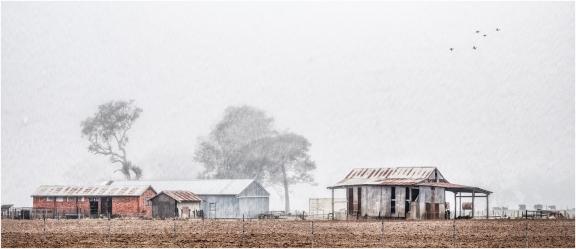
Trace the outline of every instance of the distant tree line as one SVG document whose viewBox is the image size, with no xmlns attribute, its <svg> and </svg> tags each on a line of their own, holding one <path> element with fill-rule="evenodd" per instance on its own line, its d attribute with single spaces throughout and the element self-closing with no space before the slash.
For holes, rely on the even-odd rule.
<svg viewBox="0 0 576 249">
<path fill-rule="evenodd" d="M 205 178 L 230 179 L 255 179 L 267 185 L 280 185 L 284 188 L 285 208 L 286 212 L 290 212 L 289 186 L 298 183 L 313 183 L 314 179 L 311 173 L 316 167 L 309 154 L 310 142 L 303 136 L 290 132 L 284 132 L 277 130 L 274 126 L 274 119 L 262 110 L 248 106 L 233 106 L 226 109 L 222 118 L 207 136 L 201 139 L 193 159 L 203 165 L 204 170 L 198 177 Z M 142 169 L 128 160 L 126 146 L 129 140 L 127 133 L 142 112 L 141 108 L 134 106 L 134 100 L 128 101 L 113 101 L 100 105 L 96 113 L 81 123 L 82 134 L 89 142 L 88 151 L 92 153 L 107 156 L 113 164 L 118 164 L 119 168 L 114 171 L 122 173 L 127 180 L 140 180 L 143 174 Z"/>
<path fill-rule="evenodd" d="M 246 178 L 254 178 L 268 185 L 280 184 L 284 189 L 285 207 L 286 212 L 290 211 L 289 192 L 289 186 L 296 183 L 312 183 L 314 179 L 310 172 L 316 168 L 315 164 L 309 156 L 310 142 L 303 136 L 289 132 L 281 132 L 275 129 L 273 123 L 274 119 L 261 110 L 249 106 L 227 107 L 221 121 L 217 123 L 206 139 L 202 139 L 195 153 L 195 160 L 203 165 L 205 169 L 200 176 L 204 178 L 227 178 L 231 179 Z"/>
</svg>

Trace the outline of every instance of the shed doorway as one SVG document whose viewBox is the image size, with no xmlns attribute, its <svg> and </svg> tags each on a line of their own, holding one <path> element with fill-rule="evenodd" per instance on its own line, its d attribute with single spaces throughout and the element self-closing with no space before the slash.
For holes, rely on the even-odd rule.
<svg viewBox="0 0 576 249">
<path fill-rule="evenodd" d="M 106 217 L 111 217 L 112 213 L 112 197 L 101 197 L 101 208 L 100 213 L 104 215 Z"/>
<path fill-rule="evenodd" d="M 98 217 L 99 211 L 98 213 L 99 202 L 98 198 L 89 198 L 90 218 L 91 217 Z"/>
</svg>

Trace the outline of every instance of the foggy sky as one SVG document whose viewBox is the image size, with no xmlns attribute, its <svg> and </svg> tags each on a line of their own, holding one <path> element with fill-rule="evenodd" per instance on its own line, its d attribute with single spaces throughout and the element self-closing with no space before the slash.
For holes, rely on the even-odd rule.
<svg viewBox="0 0 576 249">
<path fill-rule="evenodd" d="M 276 128 L 304 135 L 311 143 L 311 157 L 317 163 L 316 186 L 300 185 L 292 188 L 292 208 L 308 210 L 308 197 L 330 197 L 326 187 L 340 180 L 354 167 L 437 166 L 446 178 L 453 183 L 477 186 L 493 191 L 490 205 L 516 208 L 518 204 L 555 204 L 559 208 L 574 207 L 574 2 L 519 2 L 381 3 L 109 3 L 62 3 L 2 2 L 1 156 L 2 202 L 31 207 L 31 194 L 39 184 L 88 184 L 121 177 L 106 158 L 87 152 L 88 142 L 80 136 L 80 122 L 95 112 L 98 105 L 111 100 L 133 99 L 144 111 L 129 133 L 128 158 L 143 169 L 144 179 L 184 179 L 194 177 L 202 168 L 191 159 L 200 137 L 207 135 L 227 106 L 247 104 L 262 109 L 275 118 Z M 271 209 L 277 210 L 283 207 L 280 187 L 268 187 L 272 194 Z M 474 33 L 476 29 L 488 34 L 485 39 Z"/>
</svg>

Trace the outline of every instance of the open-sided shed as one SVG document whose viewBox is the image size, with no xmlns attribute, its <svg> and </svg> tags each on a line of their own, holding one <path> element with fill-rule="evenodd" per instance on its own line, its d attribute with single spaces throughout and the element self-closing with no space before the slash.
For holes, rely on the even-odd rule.
<svg viewBox="0 0 576 249">
<path fill-rule="evenodd" d="M 201 199 L 196 195 L 190 191 L 172 190 L 167 190 L 162 192 L 150 199 L 152 206 L 152 217 L 161 219 L 178 217 L 179 218 L 193 218 L 200 217 L 201 203 Z"/>
</svg>

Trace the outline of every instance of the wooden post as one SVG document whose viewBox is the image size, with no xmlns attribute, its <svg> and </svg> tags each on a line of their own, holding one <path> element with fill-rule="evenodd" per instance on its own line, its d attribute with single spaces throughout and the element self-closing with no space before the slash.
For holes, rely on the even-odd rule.
<svg viewBox="0 0 576 249">
<path fill-rule="evenodd" d="M 452 237 L 454 247 L 457 247 L 455 246 L 456 244 L 456 222 L 455 224 L 456 220 L 455 218 L 453 221 L 453 239 Z"/>
<path fill-rule="evenodd" d="M 526 220 L 525 233 L 525 238 L 526 248 L 530 247 L 529 246 L 528 241 L 528 220 Z"/>
<path fill-rule="evenodd" d="M 462 204 L 461 200 L 462 196 L 462 193 L 459 193 L 459 210 L 458 212 L 461 217 L 462 209 Z"/>
<path fill-rule="evenodd" d="M 384 219 L 382 219 L 381 222 L 381 242 L 384 243 Z"/>
<path fill-rule="evenodd" d="M 456 215 L 457 210 L 456 209 L 457 207 L 456 202 L 456 198 L 457 192 L 453 192 L 454 194 L 454 204 L 453 202 L 454 208 L 454 218 L 455 220 L 457 216 Z"/>
<path fill-rule="evenodd" d="M 489 194 L 486 194 L 486 219 L 489 219 Z"/>
<path fill-rule="evenodd" d="M 245 245 L 244 244 L 245 236 L 245 225 L 244 220 L 244 216 L 243 214 L 242 225 L 242 234 L 241 238 L 242 238 L 241 242 L 241 246 Z"/>
<path fill-rule="evenodd" d="M 311 221 L 311 246 L 313 249 L 314 245 L 314 221 Z"/>
<path fill-rule="evenodd" d="M 472 191 L 472 212 L 471 217 L 474 218 L 475 206 L 475 201 L 474 203 L 475 195 L 475 191 Z"/>
<path fill-rule="evenodd" d="M 334 188 L 332 188 L 331 191 L 331 206 L 332 220 L 336 219 L 333 217 L 335 216 L 334 209 Z"/>
<path fill-rule="evenodd" d="M 108 242 L 109 246 L 111 242 L 111 221 L 109 217 L 108 219 Z"/>
</svg>

